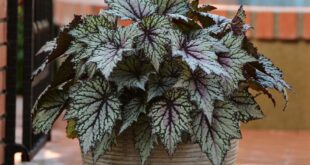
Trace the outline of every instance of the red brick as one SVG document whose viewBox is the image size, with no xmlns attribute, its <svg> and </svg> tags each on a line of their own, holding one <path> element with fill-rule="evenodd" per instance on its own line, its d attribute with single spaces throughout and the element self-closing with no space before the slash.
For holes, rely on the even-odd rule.
<svg viewBox="0 0 310 165">
<path fill-rule="evenodd" d="M 6 84 L 4 83 L 6 83 L 5 79 L 6 81 L 6 76 L 5 71 L 0 71 L 0 95 L 2 91 L 6 89 Z"/>
<path fill-rule="evenodd" d="M 310 13 L 305 13 L 304 16 L 304 26 L 303 24 L 304 34 L 303 35 L 305 39 L 310 39 Z"/>
<path fill-rule="evenodd" d="M 88 5 L 81 5 L 80 8 L 81 12 L 80 10 L 80 15 L 94 15 L 99 14 L 95 11 L 97 10 L 93 7 Z"/>
<path fill-rule="evenodd" d="M 6 42 L 6 23 L 2 22 L 1 24 L 0 22 L 0 44 L 4 42 Z"/>
<path fill-rule="evenodd" d="M 94 11 L 95 9 L 96 13 L 98 13 L 102 10 L 104 10 L 108 9 L 108 8 L 107 4 L 106 6 L 94 6 Z"/>
<path fill-rule="evenodd" d="M 1 45 L 3 46 L 0 46 L 0 68 L 1 68 L 7 65 L 7 47 L 5 45 Z"/>
<path fill-rule="evenodd" d="M 0 96 L 0 116 L 4 114 L 5 112 L 5 96 L 6 95 L 2 94 Z"/>
<path fill-rule="evenodd" d="M 294 13 L 280 13 L 279 16 L 279 36 L 277 36 L 281 39 L 296 39 L 297 37 L 297 29 L 298 21 L 297 14 L 296 12 Z"/>
<path fill-rule="evenodd" d="M 118 25 L 123 26 L 127 26 L 133 23 L 132 22 L 131 20 L 119 20 L 118 23 Z"/>
<path fill-rule="evenodd" d="M 247 10 L 246 14 L 246 18 L 245 22 L 250 25 L 253 26 L 251 20 L 252 22 L 252 17 L 251 19 L 252 15 L 252 12 L 248 12 Z M 249 38 L 250 37 L 253 35 L 253 29 L 249 29 L 246 34 Z"/>
<path fill-rule="evenodd" d="M 0 164 L 3 164 L 4 162 L 4 151 L 5 147 L 4 149 L 5 145 L 4 143 L 0 143 Z"/>
<path fill-rule="evenodd" d="M 61 24 L 63 17 L 62 19 L 64 9 L 64 5 L 58 1 L 55 1 L 53 8 L 54 9 L 53 13 L 54 11 L 54 22 L 59 25 L 62 25 L 62 22 Z"/>
<path fill-rule="evenodd" d="M 255 31 L 255 37 L 259 39 L 274 39 L 274 26 L 275 28 L 274 21 L 274 13 L 272 12 L 259 12 L 256 14 Z"/>
<path fill-rule="evenodd" d="M 7 9 L 6 4 L 7 0 L 0 0 L 0 19 L 2 19 L 6 17 L 6 11 L 7 13 L 6 7 Z"/>
<path fill-rule="evenodd" d="M 5 132 L 5 120 L 4 119 L 0 119 L 0 141 L 4 138 Z M 1 158 L 1 154 L 0 156 Z"/>
<path fill-rule="evenodd" d="M 213 14 L 214 14 L 227 17 L 228 15 L 228 14 L 227 10 L 214 10 L 210 12 Z"/>
</svg>

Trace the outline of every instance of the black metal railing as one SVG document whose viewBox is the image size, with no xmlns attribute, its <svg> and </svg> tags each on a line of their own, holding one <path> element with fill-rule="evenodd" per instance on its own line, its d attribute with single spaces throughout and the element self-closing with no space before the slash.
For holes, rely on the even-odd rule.
<svg viewBox="0 0 310 165">
<path fill-rule="evenodd" d="M 34 135 L 32 131 L 31 110 L 35 100 L 48 84 L 50 82 L 52 75 L 52 67 L 50 66 L 38 77 L 32 82 L 30 78 L 33 71 L 41 64 L 45 57 L 43 56 L 35 56 L 35 52 L 47 41 L 52 39 L 53 35 L 53 27 L 52 18 L 53 14 L 52 9 L 52 0 L 28 0 L 24 2 L 24 51 L 24 83 L 23 120 L 23 143 L 29 150 L 28 155 L 23 155 L 22 159 L 26 161 L 30 159 L 34 156 L 50 137 L 49 135 Z"/>
<path fill-rule="evenodd" d="M 5 146 L 5 165 L 14 165 L 14 153 L 21 152 L 23 161 L 30 161 L 43 146 L 50 139 L 50 135 L 34 135 L 32 129 L 31 110 L 34 103 L 39 94 L 41 93 L 50 81 L 52 76 L 53 70 L 52 66 L 49 66 L 38 78 L 31 82 L 31 74 L 38 66 L 44 58 L 43 56 L 35 56 L 35 52 L 47 41 L 52 39 L 54 29 L 52 21 L 53 19 L 53 15 L 52 0 L 25 0 L 24 3 L 24 43 L 23 47 L 24 51 L 23 76 L 24 74 L 23 83 L 23 109 L 22 118 L 17 120 L 22 120 L 22 144 L 17 144 L 15 132 L 16 128 L 16 81 L 17 34 L 17 23 L 18 15 L 17 17 L 18 0 L 7 0 L 8 7 L 7 30 L 8 62 L 6 82 L 7 86 L 6 105 L 6 111 L 5 140 L 4 138 Z"/>
</svg>

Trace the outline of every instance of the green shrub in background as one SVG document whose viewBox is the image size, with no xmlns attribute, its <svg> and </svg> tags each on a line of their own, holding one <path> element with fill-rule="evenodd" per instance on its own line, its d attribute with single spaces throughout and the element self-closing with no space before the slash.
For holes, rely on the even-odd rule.
<svg viewBox="0 0 310 165">
<path fill-rule="evenodd" d="M 23 47 L 24 33 L 23 28 L 24 30 L 23 23 L 23 7 L 21 4 L 18 8 L 18 34 L 17 47 L 18 45 L 17 52 L 17 88 L 17 92 L 18 94 L 22 94 L 23 90 L 23 62 L 24 60 Z"/>
</svg>

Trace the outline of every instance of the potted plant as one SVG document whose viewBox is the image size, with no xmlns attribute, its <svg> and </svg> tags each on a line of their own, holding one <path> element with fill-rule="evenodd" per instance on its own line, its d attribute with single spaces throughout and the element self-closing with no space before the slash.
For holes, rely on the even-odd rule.
<svg viewBox="0 0 310 165">
<path fill-rule="evenodd" d="M 283 79 L 282 72 L 268 59 L 261 54 L 257 50 L 245 35 L 250 26 L 245 23 L 245 12 L 241 6 L 236 15 L 231 19 L 209 13 L 216 8 L 209 5 L 199 6 L 198 0 L 190 2 L 186 0 L 108 0 L 109 9 L 102 11 L 99 15 L 75 16 L 73 21 L 62 29 L 57 38 L 43 46 L 37 54 L 47 54 L 46 60 L 40 68 L 34 72 L 34 76 L 40 73 L 48 63 L 60 57 L 66 57 L 55 76 L 55 78 L 38 99 L 33 110 L 33 128 L 36 133 L 47 133 L 51 128 L 55 120 L 64 112 L 64 117 L 68 122 L 67 132 L 69 137 L 78 138 L 83 155 L 85 164 L 91 164 L 97 161 L 103 164 L 174 164 L 233 164 L 236 157 L 237 139 L 241 139 L 240 123 L 263 118 L 263 113 L 255 100 L 255 92 L 250 93 L 249 89 L 266 95 L 274 101 L 267 89 L 275 89 L 283 93 L 287 102 L 286 89 L 291 88 Z M 125 20 L 130 22 L 125 26 L 120 23 Z"/>
</svg>

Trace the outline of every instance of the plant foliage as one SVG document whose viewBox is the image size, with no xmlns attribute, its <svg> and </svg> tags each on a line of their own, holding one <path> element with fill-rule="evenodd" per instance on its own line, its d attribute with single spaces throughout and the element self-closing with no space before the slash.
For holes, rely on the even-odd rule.
<svg viewBox="0 0 310 165">
<path fill-rule="evenodd" d="M 267 89 L 274 89 L 280 91 L 287 101 L 287 90 L 291 88 L 283 79 L 283 74 L 271 61 L 259 53 L 245 35 L 250 26 L 245 23 L 245 12 L 241 6 L 234 18 L 230 19 L 209 13 L 214 7 L 209 5 L 199 6 L 198 0 L 194 0 L 190 3 L 186 0 L 107 0 L 108 9 L 95 16 L 76 16 L 70 25 L 66 26 L 54 40 L 46 44 L 39 52 L 47 55 L 46 60 L 40 68 L 35 72 L 34 76 L 40 73 L 48 63 L 61 56 L 68 57 L 62 65 L 55 79 L 38 100 L 33 110 L 33 126 L 36 133 L 45 133 L 49 131 L 57 117 L 64 111 L 66 120 L 68 120 L 68 137 L 78 137 L 84 155 L 90 152 L 94 155 L 95 161 L 109 150 L 120 133 L 133 130 L 135 145 L 141 157 L 141 164 L 144 164 L 158 140 L 163 144 L 169 155 L 173 155 L 179 143 L 186 142 L 183 135 L 190 135 L 193 143 L 198 143 L 203 151 L 214 165 L 221 165 L 227 152 L 230 148 L 230 140 L 241 138 L 239 123 L 263 118 L 264 114 L 249 91 L 250 88 L 263 93 L 272 98 Z M 125 26 L 121 25 L 122 20 L 130 20 L 130 24 Z"/>
</svg>

